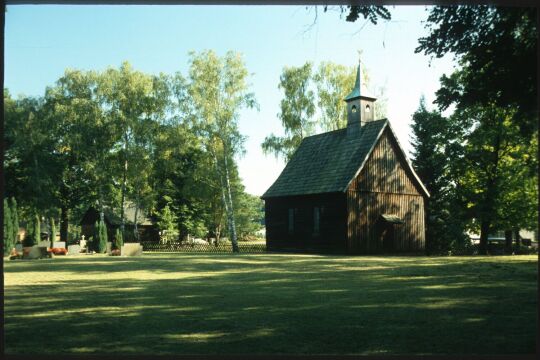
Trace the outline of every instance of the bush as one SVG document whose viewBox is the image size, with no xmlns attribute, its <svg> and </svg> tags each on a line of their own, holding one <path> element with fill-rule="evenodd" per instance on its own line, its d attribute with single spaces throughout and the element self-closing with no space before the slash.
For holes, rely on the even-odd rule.
<svg viewBox="0 0 540 360">
<path fill-rule="evenodd" d="M 116 249 L 121 249 L 121 248 L 123 244 L 124 243 L 122 234 L 119 228 L 116 231 L 115 235 L 114 244 Z"/>
<path fill-rule="evenodd" d="M 99 228 L 99 252 L 101 253 L 105 253 L 107 249 L 107 244 L 108 240 L 107 229 L 106 225 L 104 221 L 100 221 Z"/>
<path fill-rule="evenodd" d="M 50 246 L 52 249 L 53 245 L 53 244 L 56 238 L 56 228 L 54 218 L 51 218 L 50 221 L 51 227 L 50 225 L 51 230 L 50 237 Z"/>
</svg>

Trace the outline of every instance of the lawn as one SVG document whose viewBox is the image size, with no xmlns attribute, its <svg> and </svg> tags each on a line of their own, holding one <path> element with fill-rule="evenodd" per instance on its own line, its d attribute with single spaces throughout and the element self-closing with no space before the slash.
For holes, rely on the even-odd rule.
<svg viewBox="0 0 540 360">
<path fill-rule="evenodd" d="M 5 351 L 9 354 L 37 353 L 208 354 L 270 353 L 307 354 L 465 354 L 536 353 L 537 321 L 537 256 L 461 257 L 363 257 L 274 254 L 209 255 L 205 254 L 145 254 L 137 259 L 100 256 L 59 257 L 34 261 L 8 261 L 4 263 Z"/>
</svg>

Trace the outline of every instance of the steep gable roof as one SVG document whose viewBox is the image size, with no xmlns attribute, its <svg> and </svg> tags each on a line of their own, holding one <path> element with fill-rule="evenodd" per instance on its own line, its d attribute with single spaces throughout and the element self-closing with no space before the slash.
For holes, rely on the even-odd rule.
<svg viewBox="0 0 540 360">
<path fill-rule="evenodd" d="M 369 122 L 362 126 L 359 133 L 354 136 L 347 136 L 347 129 L 342 129 L 304 138 L 299 147 L 278 178 L 261 198 L 314 194 L 336 192 L 345 192 L 353 179 L 359 174 L 380 137 L 387 126 L 395 139 L 402 156 L 406 159 L 406 166 L 420 186 L 425 195 L 430 196 L 415 172 L 400 145 L 387 119 Z"/>
</svg>

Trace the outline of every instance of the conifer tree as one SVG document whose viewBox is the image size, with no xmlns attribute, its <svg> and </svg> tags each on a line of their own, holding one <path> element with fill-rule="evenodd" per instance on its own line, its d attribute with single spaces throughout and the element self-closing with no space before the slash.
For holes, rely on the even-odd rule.
<svg viewBox="0 0 540 360">
<path fill-rule="evenodd" d="M 107 230 L 106 225 L 104 221 L 100 221 L 99 228 L 99 252 L 102 253 L 106 252 L 107 244 Z"/>
<path fill-rule="evenodd" d="M 117 249 L 121 249 L 121 248 L 123 244 L 123 239 L 122 234 L 119 228 L 116 230 L 115 239 L 115 245 Z"/>
<path fill-rule="evenodd" d="M 97 220 L 94 225 L 93 234 L 91 245 L 94 251 L 99 252 L 99 223 Z"/>
<path fill-rule="evenodd" d="M 50 221 L 51 226 L 50 235 L 50 243 L 51 243 L 50 247 L 52 248 L 56 237 L 56 228 L 54 218 L 51 218 Z"/>
<path fill-rule="evenodd" d="M 40 244 L 39 243 L 41 239 L 41 228 L 39 216 L 36 212 L 35 216 L 33 232 L 33 239 L 34 245 Z"/>
</svg>

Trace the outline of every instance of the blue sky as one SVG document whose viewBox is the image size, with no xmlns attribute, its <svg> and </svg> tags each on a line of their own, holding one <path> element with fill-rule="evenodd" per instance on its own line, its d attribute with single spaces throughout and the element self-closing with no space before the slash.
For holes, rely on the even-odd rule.
<svg viewBox="0 0 540 360">
<path fill-rule="evenodd" d="M 385 86 L 388 100 L 388 116 L 402 146 L 409 152 L 411 114 L 417 109 L 421 94 L 425 95 L 428 104 L 432 102 L 442 74 L 452 72 L 453 65 L 451 58 L 435 59 L 430 63 L 429 58 L 421 54 L 413 54 L 419 38 L 427 33 L 423 25 L 428 13 L 425 6 L 391 6 L 392 21 L 373 25 L 361 19 L 351 24 L 340 18 L 338 11 L 323 12 L 319 7 L 317 23 L 311 27 L 316 12 L 303 6 L 94 6 L 26 5 L 7 7 L 5 30 L 5 86 L 14 95 L 43 95 L 46 86 L 51 85 L 69 68 L 102 70 L 109 66 L 118 66 L 126 59 L 138 70 L 150 73 L 187 73 L 189 51 L 212 49 L 221 55 L 230 50 L 241 52 L 251 76 L 252 89 L 260 105 L 260 111 L 251 110 L 241 111 L 240 131 L 248 137 L 245 156 L 239 159 L 239 170 L 247 191 L 260 196 L 273 182 L 284 167 L 283 161 L 262 154 L 260 145 L 266 136 L 272 132 L 279 135 L 283 133 L 277 114 L 282 94 L 277 88 L 283 66 L 299 66 L 310 60 L 316 65 L 323 60 L 350 66 L 358 64 L 358 49 L 363 51 L 362 59 L 368 70 L 373 86 Z"/>
</svg>

